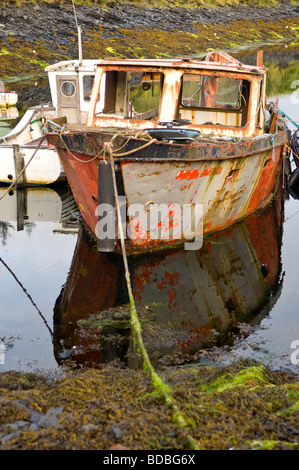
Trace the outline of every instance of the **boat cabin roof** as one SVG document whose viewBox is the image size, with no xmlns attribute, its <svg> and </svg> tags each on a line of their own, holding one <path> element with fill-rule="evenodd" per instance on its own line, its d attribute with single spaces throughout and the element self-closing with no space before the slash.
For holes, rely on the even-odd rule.
<svg viewBox="0 0 299 470">
<path fill-rule="evenodd" d="M 95 59 L 73 60 L 61 61 L 55 64 L 48 66 L 45 70 L 48 72 L 75 72 L 95 71 L 98 66 L 115 67 L 124 69 L 131 68 L 148 68 L 177 68 L 212 71 L 212 70 L 219 71 L 257 74 L 264 75 L 266 68 L 262 65 L 248 65 L 244 64 L 227 54 L 222 52 L 211 52 L 202 59 L 185 58 L 167 59 L 122 59 L 118 58 L 106 59 Z"/>
</svg>

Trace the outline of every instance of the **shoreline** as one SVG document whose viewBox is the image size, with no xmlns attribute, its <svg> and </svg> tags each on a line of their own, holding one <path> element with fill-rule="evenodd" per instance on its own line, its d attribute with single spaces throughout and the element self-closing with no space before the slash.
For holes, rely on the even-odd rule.
<svg viewBox="0 0 299 470">
<path fill-rule="evenodd" d="M 42 72 L 46 66 L 60 60 L 77 59 L 77 35 L 76 20 L 82 29 L 83 58 L 129 57 L 152 57 L 159 58 L 193 56 L 212 50 L 231 49 L 270 42 L 288 41 L 290 47 L 298 49 L 299 13 L 299 5 L 284 3 L 276 7 L 253 7 L 249 6 L 208 8 L 189 10 L 184 8 L 166 9 L 149 8 L 133 5 L 116 5 L 103 9 L 96 5 L 88 6 L 76 5 L 76 17 L 71 4 L 42 3 L 31 6 L 25 4 L 18 6 L 9 5 L 0 8 L 0 29 L 1 33 L 0 46 L 0 78 L 38 73 Z"/>
</svg>

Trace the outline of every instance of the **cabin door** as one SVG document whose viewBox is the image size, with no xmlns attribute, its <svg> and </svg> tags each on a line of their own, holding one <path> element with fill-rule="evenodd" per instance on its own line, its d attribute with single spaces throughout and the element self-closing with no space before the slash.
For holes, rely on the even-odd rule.
<svg viewBox="0 0 299 470">
<path fill-rule="evenodd" d="M 67 122 L 72 123 L 77 123 L 81 121 L 80 110 L 79 80 L 77 75 L 64 77 L 57 76 L 57 97 L 58 113 L 59 117 L 66 116 Z"/>
</svg>

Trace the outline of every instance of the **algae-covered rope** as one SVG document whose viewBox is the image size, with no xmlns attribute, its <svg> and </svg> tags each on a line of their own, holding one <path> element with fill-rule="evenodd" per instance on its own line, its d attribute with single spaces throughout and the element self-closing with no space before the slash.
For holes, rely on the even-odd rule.
<svg viewBox="0 0 299 470">
<path fill-rule="evenodd" d="M 118 195 L 115 172 L 115 168 L 113 156 L 112 146 L 111 144 L 108 148 L 110 159 L 115 200 L 119 225 L 119 231 L 125 274 L 130 304 L 131 324 L 133 333 L 134 345 L 138 347 L 138 351 L 142 356 L 144 369 L 150 373 L 155 390 L 159 392 L 163 397 L 167 406 L 173 410 L 173 419 L 176 424 L 187 429 L 189 426 L 185 419 L 180 412 L 171 395 L 171 387 L 164 383 L 160 376 L 156 373 L 151 363 L 144 345 L 141 330 L 141 326 L 136 309 L 131 283 L 130 275 L 127 258 L 120 208 L 118 199 Z M 199 450 L 198 444 L 192 436 L 188 434 L 186 438 L 189 447 L 193 450 Z"/>
<path fill-rule="evenodd" d="M 39 145 L 38 146 L 29 160 L 26 165 L 17 176 L 15 180 L 12 183 L 2 195 L 0 198 L 0 200 L 3 199 L 6 194 L 12 189 L 23 174 L 26 170 L 30 163 L 33 159 L 35 155 L 40 148 L 42 143 L 45 138 L 45 136 L 44 136 L 39 143 Z"/>
</svg>

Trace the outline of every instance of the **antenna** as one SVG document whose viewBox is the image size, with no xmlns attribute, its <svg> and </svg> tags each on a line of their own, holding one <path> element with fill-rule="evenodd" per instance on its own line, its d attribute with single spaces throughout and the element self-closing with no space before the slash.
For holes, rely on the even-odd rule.
<svg viewBox="0 0 299 470">
<path fill-rule="evenodd" d="M 78 33 L 78 40 L 79 58 L 79 66 L 82 62 L 82 30 L 81 26 L 78 25 L 77 16 L 75 7 L 74 0 L 72 0 L 73 9 L 74 13 L 75 20 Z"/>
<path fill-rule="evenodd" d="M 79 64 L 83 63 L 82 62 L 82 42 L 81 35 L 82 31 L 81 26 L 78 26 L 78 40 L 79 56 Z"/>
</svg>

